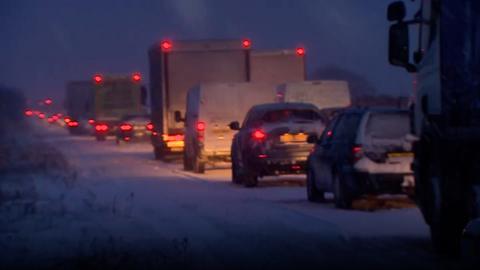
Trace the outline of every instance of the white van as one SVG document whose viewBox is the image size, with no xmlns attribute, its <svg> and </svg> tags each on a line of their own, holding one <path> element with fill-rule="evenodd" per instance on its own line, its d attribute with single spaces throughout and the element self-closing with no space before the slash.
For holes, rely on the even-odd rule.
<svg viewBox="0 0 480 270">
<path fill-rule="evenodd" d="M 185 119 L 176 119 L 185 121 L 185 135 L 184 168 L 199 173 L 203 173 L 205 168 L 205 163 L 213 163 L 216 161 L 230 161 L 231 143 L 235 132 L 229 128 L 229 124 L 233 121 L 237 121 L 244 118 L 249 109 L 254 105 L 258 104 L 275 102 L 276 85 L 271 83 L 205 83 L 192 88 L 188 93 L 187 98 L 187 105 Z"/>
<path fill-rule="evenodd" d="M 324 80 L 317 81 L 305 81 L 286 83 L 282 84 L 277 87 L 277 102 L 291 102 L 310 103 L 316 105 L 321 110 L 335 108 L 343 108 L 351 105 L 351 98 L 348 84 L 346 81 Z"/>
</svg>

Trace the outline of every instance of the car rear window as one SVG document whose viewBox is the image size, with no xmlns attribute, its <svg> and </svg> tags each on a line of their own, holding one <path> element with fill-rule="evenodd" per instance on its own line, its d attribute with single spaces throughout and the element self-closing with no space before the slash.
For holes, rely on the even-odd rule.
<svg viewBox="0 0 480 270">
<path fill-rule="evenodd" d="M 407 112 L 399 112 L 397 113 L 375 113 L 371 114 L 367 123 L 365 131 L 366 135 L 367 135 L 373 138 L 390 139 L 395 139 L 404 137 L 405 135 L 409 133 L 409 118 Z"/>
<path fill-rule="evenodd" d="M 332 136 L 334 140 L 343 141 L 353 141 L 356 136 L 358 128 L 361 118 L 362 114 L 358 114 L 354 113 L 356 114 L 347 114 L 340 116 L 340 117 L 333 132 L 333 136 Z"/>
<path fill-rule="evenodd" d="M 302 120 L 307 121 L 312 121 L 321 120 L 321 116 L 315 110 L 301 109 L 283 109 L 281 110 L 276 110 L 267 112 L 262 116 L 261 120 L 266 123 L 279 122 L 285 122 Z"/>
</svg>

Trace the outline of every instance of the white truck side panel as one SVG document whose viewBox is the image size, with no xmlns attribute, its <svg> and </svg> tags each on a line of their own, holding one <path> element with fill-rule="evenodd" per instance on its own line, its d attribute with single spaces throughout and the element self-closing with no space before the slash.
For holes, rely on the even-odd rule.
<svg viewBox="0 0 480 270">
<path fill-rule="evenodd" d="M 345 81 L 339 81 L 326 80 L 322 81 L 311 81 L 295 82 L 282 84 L 277 87 L 277 101 L 282 102 L 300 102 L 311 103 L 315 105 L 320 109 L 335 108 L 347 107 L 351 105 L 351 98 L 348 83 Z"/>
</svg>

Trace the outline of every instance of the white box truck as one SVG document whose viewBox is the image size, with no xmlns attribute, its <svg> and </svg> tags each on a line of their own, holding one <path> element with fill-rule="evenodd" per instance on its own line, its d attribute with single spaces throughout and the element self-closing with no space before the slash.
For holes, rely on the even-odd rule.
<svg viewBox="0 0 480 270">
<path fill-rule="evenodd" d="M 278 83 L 276 84 L 291 82 L 304 81 L 306 76 L 305 71 L 305 51 L 302 47 L 295 50 L 291 49 L 264 51 L 251 51 L 251 68 L 250 72 L 251 76 L 251 82 L 261 82 Z"/>
<path fill-rule="evenodd" d="M 177 116 L 184 114 L 187 93 L 189 89 L 201 83 L 224 82 L 246 82 L 250 80 L 250 40 L 191 40 L 187 41 L 175 40 L 165 40 L 152 46 L 149 51 L 150 80 L 152 121 L 154 128 L 152 135 L 152 143 L 156 159 L 163 159 L 173 154 L 181 154 L 184 147 L 184 124 L 176 121 Z"/>
<path fill-rule="evenodd" d="M 217 161 L 226 161 L 230 160 L 230 151 L 232 139 L 236 132 L 229 128 L 229 124 L 233 121 L 240 121 L 244 119 L 247 112 L 253 105 L 265 103 L 270 103 L 275 101 L 276 84 L 266 83 L 208 83 L 201 84 L 193 88 L 188 92 L 185 122 L 185 139 L 184 166 L 186 170 L 193 170 L 198 173 L 204 172 L 206 163 L 213 163 Z"/>
</svg>

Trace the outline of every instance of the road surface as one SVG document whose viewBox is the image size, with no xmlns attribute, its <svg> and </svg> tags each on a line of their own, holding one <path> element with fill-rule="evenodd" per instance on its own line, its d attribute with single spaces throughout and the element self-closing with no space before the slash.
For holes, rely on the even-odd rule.
<svg viewBox="0 0 480 270">
<path fill-rule="evenodd" d="M 37 204 L 35 213 L 28 219 L 18 220 L 15 228 L 1 233 L 1 244 L 10 251 L 9 258 L 2 259 L 4 263 L 36 264 L 59 268 L 75 268 L 120 269 L 124 268 L 203 269 L 301 269 L 396 269 L 419 268 L 430 269 L 454 263 L 439 260 L 432 252 L 427 227 L 415 207 L 369 211 L 335 209 L 333 203 L 315 204 L 307 202 L 303 176 L 262 179 L 258 188 L 249 189 L 230 183 L 230 171 L 226 168 L 207 169 L 205 176 L 183 171 L 180 162 L 163 163 L 154 159 L 149 143 L 116 146 L 113 141 L 96 142 L 92 137 L 72 137 L 59 127 L 50 127 L 38 133 L 49 144 L 53 145 L 66 156 L 74 172 L 74 183 L 63 190 L 42 186 L 50 199 Z"/>
</svg>

